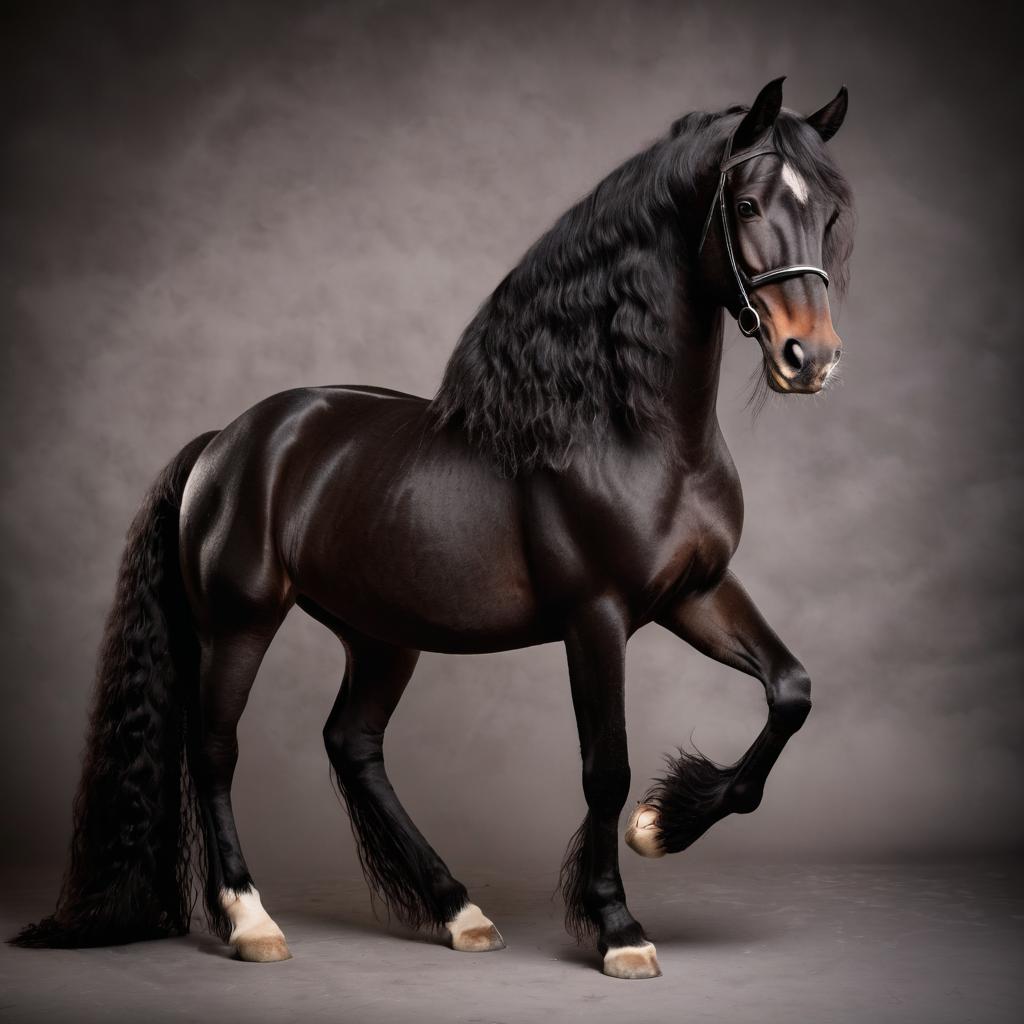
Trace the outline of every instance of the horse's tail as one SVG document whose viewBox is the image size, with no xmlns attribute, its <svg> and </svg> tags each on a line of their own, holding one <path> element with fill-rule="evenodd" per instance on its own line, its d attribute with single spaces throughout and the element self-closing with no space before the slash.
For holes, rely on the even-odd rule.
<svg viewBox="0 0 1024 1024">
<path fill-rule="evenodd" d="M 10 941 L 19 946 L 68 948 L 114 944 L 187 933 L 192 907 L 191 853 L 199 841 L 194 791 L 187 769 L 187 737 L 198 692 L 198 646 L 189 620 L 178 561 L 178 524 L 183 491 L 190 471 L 215 433 L 207 433 L 190 442 L 158 476 L 130 528 L 98 661 L 96 686 L 80 784 L 74 802 L 70 857 L 54 915 L 25 928 Z"/>
</svg>

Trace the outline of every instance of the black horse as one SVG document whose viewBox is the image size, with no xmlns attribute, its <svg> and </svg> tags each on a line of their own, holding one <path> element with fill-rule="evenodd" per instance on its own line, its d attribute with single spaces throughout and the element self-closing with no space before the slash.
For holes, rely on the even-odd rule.
<svg viewBox="0 0 1024 1024">
<path fill-rule="evenodd" d="M 824 147 L 846 116 L 846 90 L 807 119 L 781 108 L 782 78 L 763 88 L 751 107 L 683 116 L 664 137 L 611 173 L 537 242 L 486 301 L 460 339 L 434 400 L 363 386 L 300 389 L 267 398 L 225 428 L 194 439 L 162 472 L 132 525 L 103 646 L 68 870 L 55 913 L 12 940 L 24 946 L 88 946 L 185 933 L 189 929 L 193 866 L 204 880 L 210 925 L 248 961 L 287 959 L 285 938 L 263 908 L 242 854 L 230 803 L 238 723 L 264 653 L 295 604 L 336 633 L 346 650 L 346 671 L 323 734 L 369 883 L 397 915 L 415 926 L 445 930 L 455 950 L 501 949 L 502 938 L 411 821 L 388 780 L 382 754 L 384 732 L 423 650 L 459 654 L 564 642 L 581 746 L 587 815 L 571 843 L 562 876 L 569 928 L 579 936 L 595 931 L 606 974 L 639 979 L 659 975 L 655 950 L 628 909 L 618 867 L 617 828 L 630 783 L 624 715 L 624 656 L 628 638 L 643 625 L 656 621 L 711 657 L 760 679 L 768 696 L 768 723 L 745 755 L 730 768 L 684 753 L 634 812 L 626 842 L 648 856 L 682 850 L 725 814 L 756 809 L 770 768 L 811 707 L 808 675 L 762 617 L 728 567 L 739 538 L 743 513 L 740 483 L 715 416 L 725 308 L 759 344 L 765 386 L 782 393 L 815 393 L 827 383 L 840 355 L 826 285 L 843 289 L 852 241 L 851 192 Z"/>
</svg>

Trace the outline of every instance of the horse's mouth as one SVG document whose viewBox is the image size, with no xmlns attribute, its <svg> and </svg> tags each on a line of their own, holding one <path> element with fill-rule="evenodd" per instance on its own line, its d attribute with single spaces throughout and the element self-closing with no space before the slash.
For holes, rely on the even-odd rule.
<svg viewBox="0 0 1024 1024">
<path fill-rule="evenodd" d="M 806 382 L 790 380 L 784 377 L 776 365 L 774 360 L 766 353 L 764 358 L 765 366 L 765 372 L 768 384 L 772 391 L 782 394 L 814 394 L 820 392 L 823 384 L 819 381 Z"/>
</svg>

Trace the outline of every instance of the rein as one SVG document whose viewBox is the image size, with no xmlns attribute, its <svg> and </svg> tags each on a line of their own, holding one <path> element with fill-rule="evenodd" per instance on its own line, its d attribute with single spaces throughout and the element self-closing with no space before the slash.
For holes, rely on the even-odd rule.
<svg viewBox="0 0 1024 1024">
<path fill-rule="evenodd" d="M 735 254 L 732 240 L 725 193 L 725 187 L 729 171 L 734 167 L 764 155 L 782 155 L 772 146 L 766 145 L 732 154 L 735 130 L 728 138 L 719 171 L 718 184 L 705 220 L 697 253 L 701 252 L 709 232 L 716 208 L 719 212 L 721 227 L 727 255 L 742 303 L 736 318 L 741 333 L 748 337 L 756 335 L 761 325 L 760 316 L 750 303 L 748 293 L 763 285 L 787 278 L 809 274 L 818 275 L 828 287 L 829 277 L 824 269 L 812 265 L 800 264 L 782 266 L 754 275 L 749 275 L 739 267 Z"/>
</svg>

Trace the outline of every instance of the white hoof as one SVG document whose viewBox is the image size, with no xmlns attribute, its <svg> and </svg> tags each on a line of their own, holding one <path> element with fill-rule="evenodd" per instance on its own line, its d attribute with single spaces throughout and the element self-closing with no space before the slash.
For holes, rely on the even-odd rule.
<svg viewBox="0 0 1024 1024">
<path fill-rule="evenodd" d="M 638 804 L 628 821 L 624 839 L 627 845 L 642 856 L 653 858 L 664 856 L 666 851 L 661 847 L 657 808 L 649 804 Z"/>
<path fill-rule="evenodd" d="M 451 938 L 451 947 L 457 951 L 476 952 L 489 951 L 505 948 L 505 944 L 500 934 L 494 925 L 475 904 L 469 903 L 447 925 Z"/>
<path fill-rule="evenodd" d="M 244 892 L 221 890 L 220 901 L 232 925 L 232 931 L 227 942 L 235 947 L 237 958 L 247 962 L 275 962 L 290 959 L 291 955 L 282 932 L 263 907 L 257 889 Z"/>
<path fill-rule="evenodd" d="M 617 947 L 608 949 L 604 957 L 603 972 L 606 976 L 630 980 L 655 978 L 661 976 L 661 971 L 658 963 L 655 946 L 648 942 L 640 946 Z"/>
</svg>

